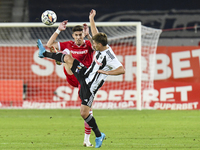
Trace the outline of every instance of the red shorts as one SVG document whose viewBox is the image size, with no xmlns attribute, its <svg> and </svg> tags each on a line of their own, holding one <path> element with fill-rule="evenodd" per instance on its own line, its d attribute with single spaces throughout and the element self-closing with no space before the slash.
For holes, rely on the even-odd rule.
<svg viewBox="0 0 200 150">
<path fill-rule="evenodd" d="M 74 75 L 69 75 L 67 72 L 65 68 L 64 67 L 64 72 L 68 83 L 72 86 L 75 87 L 79 87 L 79 83 L 77 79 Z"/>
</svg>

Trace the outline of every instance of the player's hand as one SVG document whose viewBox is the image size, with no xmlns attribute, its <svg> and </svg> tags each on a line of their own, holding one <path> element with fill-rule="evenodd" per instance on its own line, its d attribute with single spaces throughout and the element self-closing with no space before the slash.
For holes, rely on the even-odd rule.
<svg viewBox="0 0 200 150">
<path fill-rule="evenodd" d="M 86 23 L 82 25 L 84 26 L 83 30 L 84 36 L 90 35 L 89 34 L 89 28 Z"/>
<path fill-rule="evenodd" d="M 96 10 L 92 9 L 89 15 L 89 19 L 94 19 L 94 18 L 96 14 Z"/>
<path fill-rule="evenodd" d="M 108 71 L 100 70 L 98 70 L 98 73 L 109 75 Z"/>
<path fill-rule="evenodd" d="M 62 31 L 66 29 L 66 26 L 68 22 L 68 20 L 66 20 L 61 23 L 60 24 L 58 28 L 61 32 Z"/>
</svg>

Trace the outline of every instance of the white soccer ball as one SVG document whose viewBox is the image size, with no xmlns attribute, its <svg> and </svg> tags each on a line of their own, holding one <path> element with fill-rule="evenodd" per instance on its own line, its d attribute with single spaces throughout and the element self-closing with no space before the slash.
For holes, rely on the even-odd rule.
<svg viewBox="0 0 200 150">
<path fill-rule="evenodd" d="M 46 10 L 46 11 L 42 13 L 41 18 L 42 22 L 46 25 L 52 25 L 56 22 L 57 18 L 57 16 L 55 12 L 51 10 Z"/>
</svg>

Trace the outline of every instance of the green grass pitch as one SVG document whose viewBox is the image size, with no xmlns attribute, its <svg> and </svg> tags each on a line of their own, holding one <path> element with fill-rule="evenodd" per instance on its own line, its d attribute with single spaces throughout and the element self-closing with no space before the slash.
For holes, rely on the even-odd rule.
<svg viewBox="0 0 200 150">
<path fill-rule="evenodd" d="M 186 111 L 178 111 L 144 110 L 140 111 L 134 110 L 93 110 L 93 113 L 99 126 L 100 130 L 106 134 L 106 139 L 100 149 L 105 150 L 179 150 L 200 150 L 200 110 Z M 84 122 L 80 116 L 78 109 L 42 110 L 10 109 L 0 109 L 0 149 L 3 150 L 79 150 L 92 149 L 94 148 L 89 148 L 83 147 L 84 127 Z M 95 145 L 95 137 L 93 131 L 90 140 L 93 145 Z"/>
</svg>

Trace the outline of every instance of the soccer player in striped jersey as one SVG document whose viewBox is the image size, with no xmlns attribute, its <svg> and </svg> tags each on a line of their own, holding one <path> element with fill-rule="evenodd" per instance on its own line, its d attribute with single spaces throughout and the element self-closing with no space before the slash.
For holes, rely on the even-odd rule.
<svg viewBox="0 0 200 150">
<path fill-rule="evenodd" d="M 94 117 L 91 115 L 89 113 L 95 95 L 99 88 L 102 86 L 106 79 L 108 75 L 117 75 L 124 74 L 125 72 L 124 68 L 117 58 L 112 49 L 108 44 L 107 37 L 108 36 L 104 33 L 99 33 L 95 25 L 94 18 L 95 14 L 96 16 L 96 11 L 92 10 L 89 17 L 90 21 L 91 29 L 93 35 L 92 40 L 93 38 L 93 46 L 96 52 L 93 58 L 93 61 L 89 68 L 88 68 L 81 63 L 70 55 L 66 54 L 58 53 L 50 53 L 46 51 L 41 42 L 41 40 L 36 41 L 39 48 L 39 57 L 41 58 L 45 57 L 53 59 L 62 62 L 67 63 L 73 73 L 78 80 L 80 84 L 80 88 L 79 95 L 82 101 L 80 111 L 80 113 L 82 117 L 92 129 L 95 134 L 96 138 L 95 140 L 96 144 L 95 148 L 97 148 L 101 147 L 102 143 L 105 138 L 105 134 L 101 132 L 100 131 L 98 127 Z"/>
<path fill-rule="evenodd" d="M 68 22 L 67 20 L 66 20 L 61 23 L 60 24 L 58 28 L 52 35 L 47 43 L 47 47 L 49 47 L 52 52 L 57 52 L 57 50 L 61 51 L 64 53 L 71 53 L 72 57 L 76 59 L 86 66 L 87 67 L 89 67 L 91 65 L 94 52 L 94 51 L 90 42 L 91 38 L 89 34 L 89 29 L 87 25 L 85 24 L 82 25 L 84 26 L 78 25 L 73 27 L 72 30 L 72 36 L 74 39 L 74 41 L 56 42 L 56 39 L 61 31 L 64 31 Z M 64 73 L 66 77 L 67 82 L 72 86 L 75 87 L 79 87 L 80 84 L 74 75 L 69 67 L 66 63 L 63 63 Z M 88 124 L 84 121 L 85 131 L 84 140 L 83 145 L 87 147 L 92 147 L 94 146 L 90 143 L 90 139 L 91 129 Z M 84 38 L 86 35 L 89 40 L 84 40 Z M 90 113 L 92 116 L 93 114 L 92 109 L 91 108 Z M 56 61 L 57 64 L 61 62 Z M 53 51 L 52 49 L 53 47 Z"/>
</svg>

